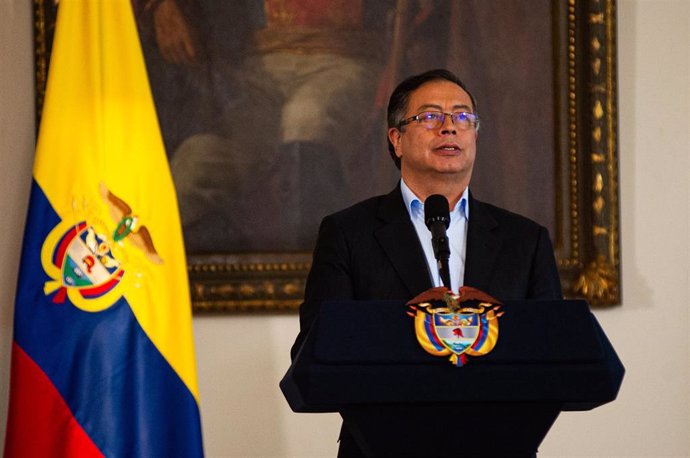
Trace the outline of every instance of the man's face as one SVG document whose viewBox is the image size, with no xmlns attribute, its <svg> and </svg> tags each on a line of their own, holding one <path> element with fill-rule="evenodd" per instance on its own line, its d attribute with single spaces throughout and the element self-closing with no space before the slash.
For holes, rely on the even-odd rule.
<svg viewBox="0 0 690 458">
<path fill-rule="evenodd" d="M 395 149 L 396 155 L 401 158 L 401 173 L 407 184 L 420 183 L 429 180 L 458 180 L 458 184 L 469 185 L 476 153 L 477 130 L 473 127 L 464 130 L 452 122 L 450 116 L 446 116 L 443 125 L 434 129 L 429 129 L 423 124 L 413 121 L 399 129 L 393 128 L 389 129 L 389 138 Z M 457 85 L 449 81 L 441 80 L 425 83 L 410 94 L 405 119 L 426 111 L 452 113 L 460 111 L 474 112 L 469 94 Z"/>
</svg>

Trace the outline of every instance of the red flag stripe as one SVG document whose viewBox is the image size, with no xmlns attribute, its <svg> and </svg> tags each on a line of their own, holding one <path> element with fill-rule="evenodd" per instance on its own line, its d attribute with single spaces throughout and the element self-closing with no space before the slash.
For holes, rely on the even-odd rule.
<svg viewBox="0 0 690 458">
<path fill-rule="evenodd" d="M 88 458 L 89 457 L 103 457 L 103 455 L 76 421 L 68 407 L 47 376 L 17 344 L 13 342 L 12 353 L 12 367 L 9 410 L 4 458 L 22 457 L 26 458 L 56 456 Z"/>
</svg>

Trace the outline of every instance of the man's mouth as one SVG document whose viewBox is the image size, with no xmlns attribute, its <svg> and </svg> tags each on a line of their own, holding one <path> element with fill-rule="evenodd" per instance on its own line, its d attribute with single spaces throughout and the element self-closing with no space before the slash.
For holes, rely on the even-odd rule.
<svg viewBox="0 0 690 458">
<path fill-rule="evenodd" d="M 459 152 L 460 150 L 459 146 L 454 144 L 444 144 L 439 146 L 435 149 L 437 150 L 445 152 Z"/>
</svg>

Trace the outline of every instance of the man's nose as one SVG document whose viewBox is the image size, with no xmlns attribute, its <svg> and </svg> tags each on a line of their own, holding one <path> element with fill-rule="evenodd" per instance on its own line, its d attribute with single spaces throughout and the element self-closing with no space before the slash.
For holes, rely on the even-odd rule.
<svg viewBox="0 0 690 458">
<path fill-rule="evenodd" d="M 453 135 L 457 133 L 456 127 L 452 119 L 452 116 L 446 115 L 441 126 L 441 134 L 446 135 Z"/>
</svg>

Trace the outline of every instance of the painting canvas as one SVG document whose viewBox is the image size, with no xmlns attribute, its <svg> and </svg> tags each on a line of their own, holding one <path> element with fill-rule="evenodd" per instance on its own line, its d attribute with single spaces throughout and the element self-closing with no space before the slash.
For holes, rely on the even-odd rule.
<svg viewBox="0 0 690 458">
<path fill-rule="evenodd" d="M 402 78 L 434 68 L 447 68 L 459 75 L 477 98 L 482 127 L 479 134 L 477 162 L 471 188 L 476 197 L 529 216 L 550 229 L 567 291 L 587 295 L 601 275 L 608 282 L 601 299 L 605 304 L 617 300 L 618 260 L 610 241 L 598 243 L 594 234 L 584 234 L 597 216 L 574 219 L 571 213 L 594 197 L 581 186 L 593 182 L 594 165 L 581 153 L 591 142 L 584 134 L 594 127 L 591 95 L 581 96 L 592 78 L 581 68 L 587 39 L 595 35 L 596 14 L 606 15 L 611 3 L 544 0 L 237 0 L 133 0 L 133 4 L 162 133 L 178 197 L 196 309 L 294 308 L 298 303 L 321 217 L 370 196 L 389 192 L 400 177 L 387 151 L 385 113 L 388 95 Z M 55 5 L 37 1 L 37 58 L 47 69 Z M 615 217 L 616 198 L 607 200 L 605 220 Z M 608 123 L 604 141 L 609 141 L 616 129 Z M 613 89 L 607 99 L 616 102 Z M 602 151 L 605 160 L 614 152 Z"/>
</svg>

